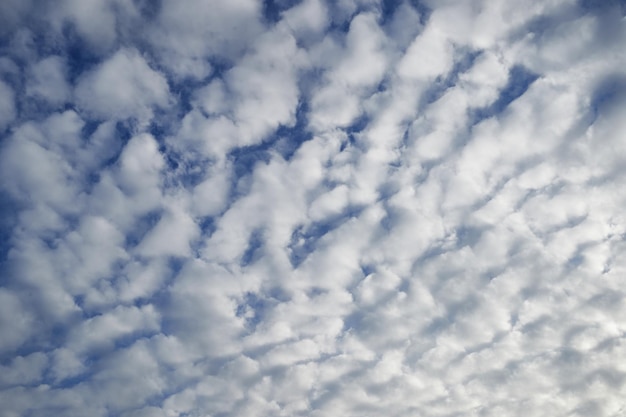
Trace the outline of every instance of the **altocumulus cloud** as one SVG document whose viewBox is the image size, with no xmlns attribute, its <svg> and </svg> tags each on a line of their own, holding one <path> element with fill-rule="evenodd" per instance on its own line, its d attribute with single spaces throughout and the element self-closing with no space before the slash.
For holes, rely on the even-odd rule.
<svg viewBox="0 0 626 417">
<path fill-rule="evenodd" d="M 0 417 L 73 416 L 118 417 L 265 416 L 551 416 L 620 417 L 626 415 L 626 139 L 626 3 L 621 0 L 410 0 L 323 0 L 39 1 L 5 0 L 0 9 Z"/>
</svg>

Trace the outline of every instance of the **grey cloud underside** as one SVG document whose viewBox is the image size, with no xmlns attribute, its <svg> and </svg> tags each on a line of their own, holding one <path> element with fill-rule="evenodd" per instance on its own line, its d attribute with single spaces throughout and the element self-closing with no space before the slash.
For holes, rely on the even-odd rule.
<svg viewBox="0 0 626 417">
<path fill-rule="evenodd" d="M 624 1 L 367 1 L 198 1 L 64 0 L 54 5 L 36 0 L 0 2 L 0 238 L 0 416 L 182 417 L 187 416 L 623 416 L 626 412 L 626 304 L 625 181 L 626 145 L 625 10 Z"/>
</svg>

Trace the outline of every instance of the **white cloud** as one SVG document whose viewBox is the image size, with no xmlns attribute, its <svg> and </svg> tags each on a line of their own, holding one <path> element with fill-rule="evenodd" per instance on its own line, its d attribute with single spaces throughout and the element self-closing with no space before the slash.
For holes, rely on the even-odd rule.
<svg viewBox="0 0 626 417">
<path fill-rule="evenodd" d="M 118 159 L 116 166 L 110 171 L 103 172 L 100 181 L 95 185 L 89 201 L 90 209 L 102 216 L 111 219 L 121 230 L 126 231 L 133 228 L 133 224 L 138 217 L 160 209 L 162 205 L 161 176 L 161 170 L 165 164 L 162 156 L 159 152 L 157 143 L 150 134 L 140 134 L 132 139 L 127 143 Z"/>
<path fill-rule="evenodd" d="M 66 203 L 73 200 L 76 204 L 75 188 L 72 179 L 72 168 L 62 156 L 48 147 L 46 135 L 32 122 L 19 127 L 4 143 L 2 156 L 3 186 L 17 198 L 31 202 L 35 205 L 41 203 L 51 206 L 56 210 L 63 211 L 73 211 Z M 29 165 L 20 162 L 26 160 L 30 161 Z"/>
<path fill-rule="evenodd" d="M 245 284 L 238 282 L 237 277 L 224 268 L 196 260 L 188 263 L 181 272 L 178 279 L 172 286 L 164 326 L 170 329 L 169 333 L 179 338 L 186 348 L 195 355 L 217 358 L 235 354 L 241 351 L 241 346 L 237 341 L 243 330 L 242 320 L 236 316 L 236 303 L 234 297 L 240 294 Z M 204 320 L 195 320 L 199 314 Z"/>
<path fill-rule="evenodd" d="M 91 116 L 100 119 L 124 119 L 135 116 L 141 123 L 147 123 L 153 116 L 153 107 L 166 107 L 170 102 L 169 90 L 167 82 L 163 75 L 153 70 L 136 49 L 120 49 L 116 53 L 93 70 L 82 76 L 75 90 L 77 104 Z"/>
<path fill-rule="evenodd" d="M 23 385 L 37 383 L 41 380 L 44 372 L 48 364 L 48 358 L 46 354 L 40 352 L 36 352 L 26 356 L 20 356 L 13 358 L 9 365 L 2 365 L 0 368 L 2 371 L 2 377 L 0 377 L 0 385 L 4 387 Z"/>
<path fill-rule="evenodd" d="M 478 107 L 485 107 L 492 103 L 497 99 L 499 90 L 505 86 L 508 74 L 508 69 L 506 65 L 498 55 L 492 51 L 486 51 L 479 56 L 473 66 L 466 72 L 460 75 L 461 84 L 467 92 L 472 105 Z"/>
<path fill-rule="evenodd" d="M 239 128 L 237 133 L 239 146 L 257 142 L 272 129 L 281 124 L 290 126 L 295 120 L 295 112 L 299 97 L 297 82 L 298 71 L 301 65 L 301 59 L 295 40 L 284 27 L 280 26 L 266 33 L 255 42 L 254 52 L 241 60 L 226 76 L 227 80 L 236 100 L 232 109 L 234 119 Z"/>
<path fill-rule="evenodd" d="M 85 320 L 80 326 L 76 327 L 70 332 L 66 346 L 75 353 L 81 356 L 90 353 L 111 350 L 117 340 L 137 332 L 142 333 L 146 333 L 158 331 L 159 327 L 159 315 L 151 305 L 147 305 L 140 308 L 134 307 L 123 307 L 119 306 L 110 312 Z"/>
<path fill-rule="evenodd" d="M 401 50 L 405 49 L 423 28 L 423 25 L 420 20 L 425 17 L 422 12 L 415 9 L 410 3 L 405 1 L 400 3 L 395 10 L 386 27 L 388 34 L 389 41 L 394 43 Z"/>
<path fill-rule="evenodd" d="M 15 103 L 15 98 L 14 93 L 10 86 L 0 80 L 0 129 L 3 130 L 14 120 L 16 116 Z"/>
<path fill-rule="evenodd" d="M 200 109 L 189 111 L 182 120 L 182 128 L 171 144 L 176 147 L 183 147 L 191 146 L 212 159 L 219 160 L 233 148 L 258 144 L 271 132 L 280 126 L 290 126 L 294 124 L 299 95 L 297 81 L 299 72 L 305 64 L 304 59 L 297 46 L 295 40 L 286 26 L 280 25 L 257 37 L 249 52 L 234 66 L 223 75 L 222 80 L 215 79 L 196 93 L 194 104 Z M 208 118 L 201 113 L 207 113 Z"/>
<path fill-rule="evenodd" d="M 30 82 L 26 89 L 28 95 L 43 99 L 53 105 L 60 105 L 66 102 L 70 96 L 70 87 L 67 81 L 66 72 L 66 65 L 62 58 L 58 56 L 51 56 L 40 61 L 33 66 Z"/>
<path fill-rule="evenodd" d="M 358 117 L 362 110 L 359 102 L 382 80 L 387 63 L 388 57 L 385 51 L 385 35 L 377 24 L 375 15 L 371 13 L 361 13 L 352 20 L 345 41 L 345 46 L 342 51 L 335 43 L 331 35 L 327 35 L 327 47 L 321 50 L 320 62 L 327 69 L 326 82 L 319 90 L 314 92 L 311 100 L 312 106 L 311 124 L 317 131 L 331 130 L 334 126 L 345 127 Z"/>
<path fill-rule="evenodd" d="M 429 24 L 424 30 L 412 43 L 408 48 L 405 55 L 399 63 L 397 69 L 399 75 L 404 78 L 411 80 L 426 81 L 430 81 L 439 75 L 443 75 L 452 68 L 452 45 L 450 40 L 442 30 L 436 24 Z"/>
<path fill-rule="evenodd" d="M 322 0 L 305 0 L 284 12 L 283 17 L 284 21 L 294 32 L 297 37 L 306 41 L 309 38 L 313 38 L 317 37 L 324 32 L 330 22 L 328 16 L 328 11 L 326 6 Z"/>
<path fill-rule="evenodd" d="M 65 237 L 63 242 L 59 242 L 54 256 L 56 266 L 63 276 L 67 287 L 73 294 L 85 294 L 100 279 L 109 277 L 113 273 L 115 264 L 128 258 L 127 252 L 123 249 L 124 237 L 111 223 L 101 217 L 84 216 L 76 230 L 68 233 Z"/>
<path fill-rule="evenodd" d="M 192 254 L 190 245 L 199 235 L 199 230 L 193 219 L 186 212 L 184 207 L 177 207 L 175 205 L 168 210 L 154 227 L 147 234 L 137 248 L 137 253 L 144 256 L 156 257 L 171 256 L 190 257 Z"/>
<path fill-rule="evenodd" d="M 24 308 L 17 295 L 12 291 L 2 288 L 0 291 L 2 314 L 2 325 L 4 337 L 0 348 L 3 353 L 15 349 L 25 342 L 30 335 L 32 330 L 32 324 L 33 318 L 29 311 Z"/>
<path fill-rule="evenodd" d="M 330 217 L 340 215 L 347 205 L 348 203 L 348 188 L 344 185 L 340 185 L 329 191 L 323 194 L 314 200 L 309 207 L 309 216 L 314 221 L 318 221 Z"/>
<path fill-rule="evenodd" d="M 213 216 L 218 215 L 227 207 L 231 180 L 229 170 L 227 164 L 218 164 L 210 170 L 211 172 L 206 179 L 195 187 L 193 193 L 193 213 L 199 216 Z"/>
<path fill-rule="evenodd" d="M 4 36 L 10 33 L 17 28 L 24 16 L 32 7 L 32 1 L 30 0 L 23 1 L 15 0 L 4 2 L 0 5 L 1 33 Z"/>
</svg>

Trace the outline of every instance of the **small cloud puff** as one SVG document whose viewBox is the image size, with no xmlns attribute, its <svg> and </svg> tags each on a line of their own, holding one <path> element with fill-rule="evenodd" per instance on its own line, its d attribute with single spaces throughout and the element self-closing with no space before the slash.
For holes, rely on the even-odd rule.
<svg viewBox="0 0 626 417">
<path fill-rule="evenodd" d="M 123 120 L 129 118 L 135 118 L 142 124 L 148 123 L 153 116 L 155 108 L 164 108 L 172 102 L 166 78 L 160 73 L 152 69 L 136 49 L 121 49 L 106 60 L 82 76 L 78 82 L 75 91 L 76 104 L 90 117 L 102 120 Z"/>
</svg>

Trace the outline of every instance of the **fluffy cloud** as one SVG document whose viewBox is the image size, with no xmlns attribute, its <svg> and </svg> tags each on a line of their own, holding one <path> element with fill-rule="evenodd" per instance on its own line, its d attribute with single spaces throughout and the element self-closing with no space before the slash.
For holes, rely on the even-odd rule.
<svg viewBox="0 0 626 417">
<path fill-rule="evenodd" d="M 0 81 L 0 96 L 2 97 L 0 100 L 0 129 L 4 130 L 9 124 L 11 122 L 15 119 L 16 115 L 14 93 L 11 87 L 5 83 Z"/>
<path fill-rule="evenodd" d="M 65 63 L 61 57 L 57 56 L 50 56 L 40 61 L 32 67 L 32 76 L 28 78 L 30 82 L 26 89 L 27 95 L 42 99 L 53 105 L 57 106 L 63 104 L 69 99 L 70 93 L 70 87 L 67 81 Z"/>
<path fill-rule="evenodd" d="M 149 13 L 154 15 L 155 23 L 148 28 L 147 37 L 157 51 L 162 63 L 171 71 L 174 76 L 201 79 L 209 75 L 212 69 L 211 61 L 218 63 L 223 60 L 234 61 L 246 50 L 249 42 L 262 32 L 263 27 L 260 18 L 260 4 L 252 0 L 239 0 L 233 1 L 221 0 L 211 3 L 195 0 L 187 0 L 179 2 L 164 2 L 145 7 L 157 9 Z"/>
<path fill-rule="evenodd" d="M 3 416 L 39 415 L 150 417 L 219 416 L 460 416 L 573 415 L 616 417 L 624 413 L 626 297 L 620 278 L 626 273 L 624 159 L 624 10 L 617 2 L 531 1 L 515 4 L 504 1 L 276 1 L 158 2 L 115 0 L 67 1 L 53 9 L 38 2 L 8 2 L 0 7 L 0 128 L 4 138 L 0 146 L 0 233 L 0 400 Z"/>
<path fill-rule="evenodd" d="M 76 87 L 75 93 L 77 105 L 92 117 L 102 120 L 109 119 L 117 120 L 134 117 L 146 124 L 152 116 L 154 109 L 165 107 L 170 99 L 167 82 L 163 75 L 153 70 L 136 49 L 121 49 L 96 68 L 82 76 Z"/>
</svg>

